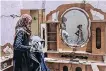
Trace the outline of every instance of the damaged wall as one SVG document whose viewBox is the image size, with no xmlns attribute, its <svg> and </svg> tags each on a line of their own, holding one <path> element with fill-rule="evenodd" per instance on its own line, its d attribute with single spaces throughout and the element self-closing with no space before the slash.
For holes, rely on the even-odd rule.
<svg viewBox="0 0 106 71">
<path fill-rule="evenodd" d="M 16 16 L 20 16 L 20 9 L 41 9 L 42 7 L 42 1 L 23 1 L 19 0 L 21 1 L 1 1 L 1 14 L 0 18 L 1 22 L 1 41 L 0 45 L 3 45 L 7 43 L 7 42 L 13 44 L 15 30 L 14 30 L 16 23 L 19 18 L 19 17 Z M 63 4 L 68 4 L 77 2 L 78 3 L 83 1 L 46 1 L 45 4 L 46 2 L 45 9 L 45 13 L 47 14 L 51 11 L 55 9 L 60 5 Z M 101 9 L 106 12 L 106 8 L 105 10 L 106 4 L 105 6 L 106 2 L 106 1 L 87 1 L 87 3 L 89 3 L 93 5 L 95 7 Z M 97 13 L 96 12 L 92 13 L 94 14 L 95 17 Z M 9 16 L 14 14 L 15 17 L 13 19 L 13 16 Z M 98 19 L 97 16 L 96 18 Z"/>
</svg>

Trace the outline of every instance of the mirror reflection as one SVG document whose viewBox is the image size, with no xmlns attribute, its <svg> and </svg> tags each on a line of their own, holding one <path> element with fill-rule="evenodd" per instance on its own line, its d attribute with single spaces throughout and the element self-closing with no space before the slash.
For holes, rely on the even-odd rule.
<svg viewBox="0 0 106 71">
<path fill-rule="evenodd" d="M 67 11 L 64 13 L 63 14 L 61 18 L 62 18 L 61 31 L 61 35 L 63 40 L 68 46 L 77 47 L 81 47 L 88 42 L 90 35 L 90 23 L 86 13 L 82 10 L 80 9 L 78 9 L 74 8 L 76 9 L 71 9 Z"/>
</svg>

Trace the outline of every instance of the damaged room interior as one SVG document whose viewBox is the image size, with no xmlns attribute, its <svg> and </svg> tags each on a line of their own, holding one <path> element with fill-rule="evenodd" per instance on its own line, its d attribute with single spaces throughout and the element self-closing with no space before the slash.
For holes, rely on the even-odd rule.
<svg viewBox="0 0 106 71">
<path fill-rule="evenodd" d="M 1 0 L 0 3 L 1 3 L 0 22 L 0 36 L 1 34 L 0 43 L 0 71 L 106 71 L 106 1 L 98 0 L 46 0 L 15 0 L 17 1 L 11 0 Z"/>
</svg>

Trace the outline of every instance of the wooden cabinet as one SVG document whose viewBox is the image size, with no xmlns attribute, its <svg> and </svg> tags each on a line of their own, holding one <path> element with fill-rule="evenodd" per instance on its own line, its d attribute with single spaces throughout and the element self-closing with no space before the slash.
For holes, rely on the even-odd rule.
<svg viewBox="0 0 106 71">
<path fill-rule="evenodd" d="M 53 51 L 57 51 L 57 26 L 58 22 L 49 22 L 45 25 L 47 25 L 47 41 L 48 49 L 46 50 L 50 51 L 48 50 Z"/>
<path fill-rule="evenodd" d="M 104 55 L 106 54 L 106 43 L 105 45 L 106 41 L 105 39 L 106 37 L 106 29 L 105 31 L 106 27 L 106 21 L 92 21 L 92 27 L 91 25 L 92 29 L 92 52 L 93 54 Z"/>
<path fill-rule="evenodd" d="M 9 43 L 7 43 L 3 46 L 1 46 L 1 50 L 0 63 L 0 70 L 3 71 L 13 71 L 13 46 Z"/>
<path fill-rule="evenodd" d="M 42 37 L 45 41 L 45 47 L 44 51 L 56 51 L 58 50 L 57 45 L 58 47 L 57 40 L 57 32 L 58 34 L 57 30 L 57 26 L 59 22 L 55 22 L 49 21 L 51 22 L 42 23 L 41 26 L 41 39 Z M 46 49 L 47 50 L 45 50 L 45 49 Z"/>
<path fill-rule="evenodd" d="M 48 14 L 47 13 L 46 20 L 48 21 L 52 21 L 53 17 L 54 14 L 57 13 L 56 17 L 60 23 L 55 25 L 55 23 L 53 22 L 46 23 L 47 25 L 47 38 L 48 50 L 47 55 L 48 61 L 47 59 L 48 67 L 49 67 L 51 71 L 53 71 L 53 68 L 50 66 L 57 67 L 56 65 L 59 65 L 59 70 L 57 71 L 106 71 L 106 52 L 106 20 L 106 16 L 103 12 L 102 10 L 94 8 L 89 4 L 84 4 L 86 5 L 84 9 L 82 6 L 83 6 L 83 3 L 74 3 L 72 4 L 67 4 L 61 5 L 56 9 L 52 11 Z M 63 33 L 68 31 L 71 35 L 73 33 L 74 35 L 73 35 L 69 38 L 73 39 L 76 38 L 74 39 L 78 38 L 73 36 L 76 36 L 76 30 L 78 30 L 78 25 L 77 27 L 76 25 L 77 23 L 82 25 L 83 26 L 85 27 L 82 28 L 87 28 L 85 29 L 91 32 L 85 33 L 86 31 L 83 29 L 85 31 L 84 34 L 88 34 L 88 35 L 84 35 L 90 40 L 85 43 L 83 47 L 79 48 L 81 47 L 76 48 L 75 54 L 74 51 L 73 53 L 74 49 L 68 46 L 63 42 L 61 33 L 62 33 L 61 27 L 62 28 L 66 30 L 64 31 L 63 32 Z M 75 14 L 75 10 L 78 9 L 79 9 L 78 12 L 80 9 L 82 13 L 82 10 L 84 14 L 86 14 L 87 19 L 91 20 L 87 22 L 89 22 L 89 29 L 88 26 L 85 26 L 85 23 L 83 24 L 84 20 L 82 20 L 82 23 L 81 22 L 81 20 L 79 19 L 81 15 L 79 12 Z M 99 13 L 104 16 L 104 19 L 96 20 L 94 20 L 94 18 L 92 14 L 91 9 Z M 72 12 L 72 10 L 74 10 L 72 14 L 72 15 L 68 13 L 69 11 Z M 70 29 L 66 29 L 66 27 L 71 28 L 72 28 L 71 32 Z M 73 60 L 70 61 L 70 59 L 74 55 Z M 53 64 L 53 61 L 55 65 L 50 65 L 52 61 Z M 67 26 L 66 23 L 67 23 L 71 24 Z M 67 39 L 67 33 L 65 33 Z M 48 51 L 50 50 L 56 50 L 54 51 Z M 73 24 L 74 22 L 72 21 L 75 21 L 75 24 Z M 76 19 L 75 16 L 78 16 Z M 77 29 L 75 29 L 73 28 L 77 28 Z M 72 37 L 74 37 L 75 38 L 71 38 Z M 64 14 L 66 14 L 67 12 L 67 15 Z M 73 19 L 71 18 L 74 17 Z M 79 14 L 79 16 L 77 15 Z M 69 17 L 69 21 L 68 19 Z M 89 34 L 89 37 L 88 36 Z M 70 43 L 70 40 L 69 41 Z"/>
<path fill-rule="evenodd" d="M 21 11 L 21 15 L 24 14 L 29 14 L 32 18 L 32 22 L 31 27 L 32 35 L 41 35 L 40 32 L 41 31 L 40 27 L 41 29 L 40 24 L 44 22 L 45 22 L 45 10 L 43 9 L 22 9 Z"/>
<path fill-rule="evenodd" d="M 2 57 L 0 63 L 1 61 L 1 68 L 0 69 L 3 71 L 13 71 L 13 58 L 11 57 L 7 57 L 9 58 L 5 57 L 5 59 L 2 59 Z"/>
</svg>

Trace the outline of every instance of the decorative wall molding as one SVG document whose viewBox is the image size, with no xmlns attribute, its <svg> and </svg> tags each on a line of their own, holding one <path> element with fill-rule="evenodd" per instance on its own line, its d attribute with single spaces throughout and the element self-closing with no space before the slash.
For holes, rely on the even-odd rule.
<svg viewBox="0 0 106 71">
<path fill-rule="evenodd" d="M 104 20 L 106 20 L 106 12 L 104 12 L 100 9 L 94 8 L 91 4 L 87 3 L 85 5 L 82 3 L 75 3 L 71 4 L 63 4 L 58 7 L 56 8 L 58 9 L 51 11 L 48 15 L 47 13 L 46 20 L 50 20 L 53 13 L 60 11 L 59 12 L 58 17 L 60 17 L 64 12 L 66 10 L 73 7 L 78 7 L 83 9 L 87 12 L 90 17 L 90 18 L 92 22 L 93 18 L 92 15 L 90 11 L 91 9 L 98 12 L 103 15 L 104 15 Z M 62 20 L 60 18 L 57 20 Z M 83 7 L 84 6 L 86 7 Z"/>
</svg>

